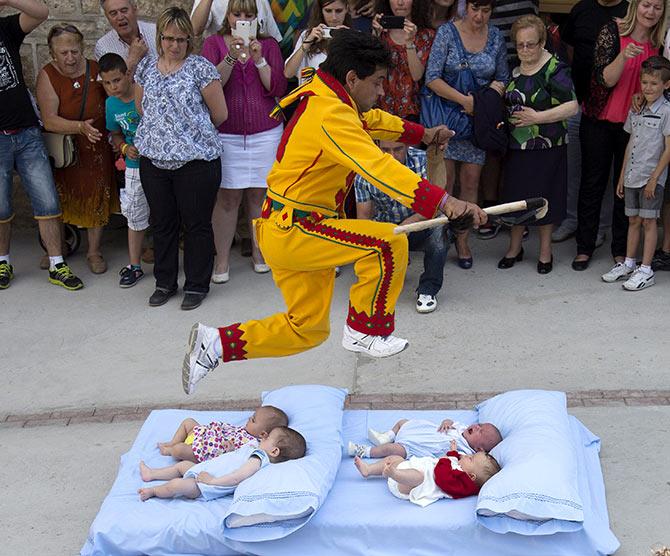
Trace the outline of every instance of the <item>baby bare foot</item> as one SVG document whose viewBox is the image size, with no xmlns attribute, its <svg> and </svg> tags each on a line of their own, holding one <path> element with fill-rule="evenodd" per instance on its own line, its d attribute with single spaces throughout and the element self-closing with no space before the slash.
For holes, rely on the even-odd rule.
<svg viewBox="0 0 670 556">
<path fill-rule="evenodd" d="M 360 473 L 364 478 L 367 478 L 369 474 L 368 464 L 362 461 L 362 459 L 358 456 L 357 455 L 354 459 L 354 464 Z"/>
<path fill-rule="evenodd" d="M 146 501 L 146 500 L 155 496 L 155 489 L 153 488 L 139 488 L 138 491 L 141 501 Z"/>
<path fill-rule="evenodd" d="M 140 474 L 143 481 L 148 482 L 153 480 L 152 469 L 147 466 L 146 465 L 143 461 L 140 461 Z"/>
<path fill-rule="evenodd" d="M 172 455 L 172 444 L 168 442 L 159 442 L 157 445 L 161 454 L 167 456 Z"/>
</svg>

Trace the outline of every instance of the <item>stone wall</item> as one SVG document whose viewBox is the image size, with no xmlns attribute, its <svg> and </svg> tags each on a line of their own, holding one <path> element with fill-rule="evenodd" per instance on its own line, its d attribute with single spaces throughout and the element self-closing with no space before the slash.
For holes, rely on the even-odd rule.
<svg viewBox="0 0 670 556">
<path fill-rule="evenodd" d="M 78 27 L 85 37 L 86 55 L 91 57 L 96 40 L 108 31 L 110 27 L 101 9 L 99 0 L 47 0 L 47 4 L 50 9 L 49 19 L 29 35 L 25 39 L 22 49 L 23 68 L 27 84 L 33 89 L 37 73 L 50 59 L 46 39 L 49 29 L 56 23 L 71 23 Z M 142 20 L 154 21 L 161 11 L 167 7 L 174 5 L 183 7 L 190 12 L 193 0 L 137 0 L 138 11 Z"/>
</svg>

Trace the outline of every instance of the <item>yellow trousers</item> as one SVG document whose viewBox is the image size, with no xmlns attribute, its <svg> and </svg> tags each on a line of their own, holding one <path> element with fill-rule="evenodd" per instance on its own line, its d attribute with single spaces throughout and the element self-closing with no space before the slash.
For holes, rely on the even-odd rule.
<svg viewBox="0 0 670 556">
<path fill-rule="evenodd" d="M 224 361 L 292 355 L 311 348 L 323 342 L 329 335 L 329 313 L 335 278 L 335 267 L 353 263 L 358 280 L 350 289 L 347 323 L 353 330 L 374 335 L 389 335 L 394 329 L 394 314 L 396 301 L 402 289 L 408 261 L 408 244 L 406 236 L 393 234 L 394 225 L 366 220 L 325 218 L 315 213 L 308 216 L 289 207 L 270 212 L 267 200 L 262 217 L 254 221 L 254 231 L 265 260 L 272 270 L 273 279 L 283 295 L 287 308 L 286 312 L 273 315 L 261 320 L 253 320 L 220 328 Z"/>
</svg>

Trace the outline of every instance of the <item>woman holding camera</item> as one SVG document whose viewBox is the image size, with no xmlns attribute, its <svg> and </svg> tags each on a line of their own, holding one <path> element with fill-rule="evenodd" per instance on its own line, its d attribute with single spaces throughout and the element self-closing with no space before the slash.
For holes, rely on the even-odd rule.
<svg viewBox="0 0 670 556">
<path fill-rule="evenodd" d="M 435 34 L 435 30 L 431 27 L 429 0 L 382 0 L 380 4 L 380 12 L 374 17 L 372 25 L 374 34 L 378 36 L 391 52 L 391 63 L 389 67 L 388 76 L 384 84 L 384 92 L 378 103 L 379 108 L 388 112 L 406 119 L 418 122 L 420 110 L 419 97 L 420 82 L 423 76 Z"/>
<path fill-rule="evenodd" d="M 335 28 L 351 27 L 351 17 L 348 11 L 347 3 L 343 0 L 316 0 L 312 6 L 309 21 L 307 27 L 300 35 L 293 52 L 286 62 L 284 68 L 284 74 L 286 78 L 296 77 L 301 85 L 313 75 L 320 65 L 326 58 L 326 48 L 330 37 L 330 31 Z"/>
<path fill-rule="evenodd" d="M 202 55 L 216 66 L 220 75 L 230 116 L 218 129 L 222 148 L 222 177 L 212 221 L 217 255 L 212 279 L 213 283 L 226 283 L 229 278 L 229 255 L 236 227 L 238 208 L 244 196 L 250 228 L 252 220 L 259 217 L 266 187 L 266 177 L 273 163 L 282 132 L 282 123 L 268 116 L 275 106 L 275 98 L 284 95 L 286 88 L 283 59 L 276 39 L 251 36 L 243 37 L 239 30 L 247 26 L 242 22 L 253 22 L 258 16 L 255 0 L 230 0 L 222 28 L 217 35 L 210 36 L 203 45 Z M 270 271 L 257 245 L 253 240 L 252 245 L 253 270 L 259 274 Z"/>
</svg>

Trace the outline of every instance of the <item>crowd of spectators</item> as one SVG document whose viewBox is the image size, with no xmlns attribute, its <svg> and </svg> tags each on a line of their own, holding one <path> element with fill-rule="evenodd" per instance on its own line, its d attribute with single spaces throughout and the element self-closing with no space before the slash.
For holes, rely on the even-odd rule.
<svg viewBox="0 0 670 556">
<path fill-rule="evenodd" d="M 604 226 L 611 220 L 611 254 L 616 264 L 626 257 L 627 220 L 623 200 L 615 195 L 629 135 L 623 127 L 630 110 L 644 109 L 639 79 L 644 60 L 669 51 L 664 0 L 579 0 L 559 22 L 557 40 L 551 40 L 536 0 L 308 0 L 293 3 L 291 11 L 281 0 L 195 0 L 190 14 L 178 7 L 166 9 L 155 23 L 141 18 L 134 0 L 100 0 L 100 6 L 112 28 L 96 42 L 92 60 L 84 55 L 85 36 L 72 24 L 58 24 L 47 30 L 51 61 L 38 73 L 34 103 L 24 79 L 19 50 L 26 35 L 45 22 L 49 11 L 41 0 L 0 0 L 0 4 L 19 12 L 0 17 L 0 289 L 8 288 L 15 273 L 9 256 L 13 171 L 17 171 L 30 199 L 46 252 L 40 263 L 53 283 L 74 291 L 84 286 L 65 260 L 62 222 L 86 230 L 88 267 L 94 275 L 108 270 L 101 248 L 102 233 L 111 213 L 121 210 L 129 225 L 129 264 L 121 270 L 120 287 L 132 287 L 144 276 L 140 258 L 145 229 L 149 228 L 154 254 L 155 291 L 149 299 L 150 306 L 161 306 L 178 291 L 179 247 L 183 247 L 184 287 L 183 310 L 200 306 L 211 285 L 228 282 L 231 245 L 259 217 L 269 172 L 286 122 L 269 116 L 279 98 L 314 77 L 327 55 L 329 38 L 343 26 L 374 34 L 390 50 L 392 62 L 377 107 L 406 119 L 421 122 L 422 87 L 471 117 L 476 109 L 472 92 L 459 90 L 455 76 L 467 69 L 479 90 L 489 87 L 504 101 L 508 147 L 504 158 L 482 149 L 471 135 L 453 138 L 444 152 L 382 142 L 381 150 L 466 201 L 488 204 L 540 196 L 549 200 L 549 213 L 531 226 L 539 232 L 538 274 L 548 274 L 553 268 L 552 243 L 577 237 L 573 270 L 586 270 L 595 249 L 603 243 Z M 474 265 L 471 230 L 454 234 L 445 227 L 409 237 L 412 248 L 425 252 L 425 267 L 417 292 L 417 311 L 431 313 L 436 307 L 449 245 L 455 243 L 458 265 L 465 270 Z M 401 224 L 421 219 L 358 177 L 349 215 Z M 51 168 L 41 131 L 70 137 L 77 157 L 66 166 Z M 511 227 L 509 245 L 497 268 L 508 269 L 523 258 L 528 225 Z M 670 232 L 650 265 L 655 269 L 670 269 Z M 249 252 L 255 273 L 270 271 L 254 241 Z M 473 233 L 483 239 L 494 237 L 501 230 L 497 223 Z M 667 203 L 662 215 L 667 233 L 670 217 Z"/>
</svg>

